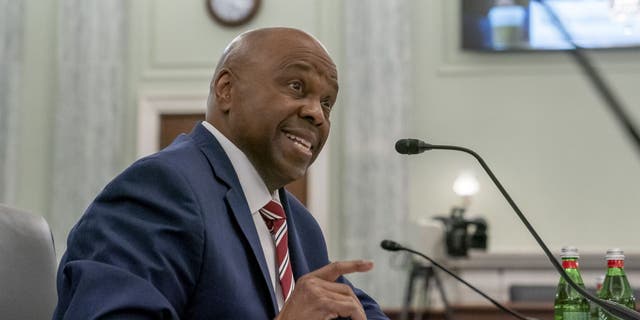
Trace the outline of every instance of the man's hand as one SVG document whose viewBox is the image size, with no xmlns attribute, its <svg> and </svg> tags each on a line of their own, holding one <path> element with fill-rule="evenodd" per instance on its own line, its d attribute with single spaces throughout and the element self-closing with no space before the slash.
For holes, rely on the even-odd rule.
<svg viewBox="0 0 640 320">
<path fill-rule="evenodd" d="M 299 319 L 312 320 L 319 319 L 323 320 L 341 317 L 349 317 L 353 320 L 367 320 L 362 306 L 350 286 L 334 281 L 342 275 L 357 272 L 365 272 L 373 269 L 373 262 L 359 260 L 357 261 L 347 261 L 333 262 L 302 277 L 296 281 L 294 290 L 275 320 Z"/>
</svg>

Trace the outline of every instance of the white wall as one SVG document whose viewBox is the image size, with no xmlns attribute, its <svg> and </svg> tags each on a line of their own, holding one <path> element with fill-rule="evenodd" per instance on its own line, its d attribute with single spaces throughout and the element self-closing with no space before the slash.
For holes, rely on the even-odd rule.
<svg viewBox="0 0 640 320">
<path fill-rule="evenodd" d="M 256 17 L 248 25 L 232 28 L 224 27 L 214 22 L 208 15 L 203 1 L 195 1 L 177 2 L 168 0 L 152 1 L 145 0 L 132 2 L 132 13 L 131 56 L 133 70 L 132 75 L 135 84 L 134 93 L 153 91 L 192 91 L 208 93 L 208 85 L 216 62 L 225 46 L 236 36 L 244 31 L 256 28 L 270 26 L 287 26 L 301 28 L 315 35 L 324 42 L 330 51 L 339 51 L 334 47 L 340 42 L 335 40 L 333 27 L 338 21 L 339 16 L 334 15 L 335 0 L 331 1 L 306 0 L 302 1 L 263 1 Z"/>
<path fill-rule="evenodd" d="M 54 1 L 25 0 L 25 10 L 23 48 L 24 53 L 20 88 L 22 105 L 18 115 L 19 123 L 14 125 L 18 129 L 17 148 L 15 157 L 16 161 L 15 184 L 13 193 L 15 202 L 9 204 L 47 217 L 49 196 L 48 191 L 51 176 L 49 172 L 51 164 L 50 140 L 53 120 L 53 109 L 56 85 L 55 64 L 55 47 L 57 7 Z"/>
<path fill-rule="evenodd" d="M 455 144 L 475 149 L 486 161 L 552 250 L 558 251 L 562 245 L 573 244 L 582 250 L 602 254 L 607 247 L 618 246 L 630 252 L 640 252 L 640 238 L 635 236 L 639 221 L 637 199 L 640 195 L 640 155 L 624 134 L 590 84 L 566 53 L 509 53 L 495 54 L 463 52 L 458 49 L 459 37 L 458 17 L 459 1 L 414 1 L 415 47 L 416 70 L 414 83 L 416 95 L 411 126 L 415 136 L 436 144 Z M 409 159 L 402 159 L 411 163 L 411 215 L 415 218 L 447 213 L 451 206 L 459 202 L 451 188 L 457 173 L 471 168 L 480 179 L 481 190 L 474 198 L 468 214 L 481 214 L 490 221 L 490 252 L 539 252 L 538 248 L 505 201 L 473 158 L 465 154 L 446 151 L 434 151 Z M 636 89 L 640 76 L 640 50 L 588 53 L 636 121 L 640 125 L 640 91 Z"/>
</svg>

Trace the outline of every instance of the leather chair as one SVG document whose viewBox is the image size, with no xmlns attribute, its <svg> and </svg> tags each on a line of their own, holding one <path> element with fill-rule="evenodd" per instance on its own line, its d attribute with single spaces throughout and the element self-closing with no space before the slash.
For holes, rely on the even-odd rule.
<svg viewBox="0 0 640 320">
<path fill-rule="evenodd" d="M 43 217 L 35 215 L 5 206 L 0 203 L 0 319 L 9 320 L 30 320 L 51 319 L 57 300 L 55 283 L 56 261 L 54 246 L 51 232 L 47 223 Z"/>
</svg>

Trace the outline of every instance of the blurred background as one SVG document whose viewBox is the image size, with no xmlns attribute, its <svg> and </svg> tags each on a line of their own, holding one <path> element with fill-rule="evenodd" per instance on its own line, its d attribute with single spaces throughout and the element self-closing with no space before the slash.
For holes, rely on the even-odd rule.
<svg viewBox="0 0 640 320">
<path fill-rule="evenodd" d="M 375 271 L 350 278 L 389 310 L 402 307 L 412 259 L 379 249 L 380 240 L 390 238 L 430 253 L 500 301 L 509 301 L 512 286 L 555 286 L 558 279 L 547 260 L 477 162 L 467 154 L 434 150 L 417 156 L 401 156 L 393 150 L 398 138 L 414 137 L 436 144 L 453 144 L 472 148 L 482 155 L 554 253 L 566 244 L 579 247 L 586 287 L 595 287 L 595 277 L 605 271 L 605 249 L 620 246 L 628 256 L 626 266 L 632 286 L 640 286 L 640 239 L 638 235 L 640 187 L 640 156 L 592 85 L 566 51 L 529 49 L 564 49 L 565 45 L 522 38 L 521 21 L 545 21 L 532 16 L 528 1 L 487 1 L 487 8 L 470 8 L 460 0 L 261 0 L 253 17 L 238 26 L 227 26 L 214 19 L 206 1 L 0 0 L 0 202 L 43 216 L 53 229 L 58 259 L 64 253 L 67 233 L 103 186 L 138 157 L 157 151 L 179 132 L 188 132 L 203 114 L 213 69 L 225 45 L 241 32 L 258 27 L 286 26 L 304 29 L 324 43 L 339 68 L 340 97 L 332 116 L 332 131 L 328 145 L 303 182 L 294 186 L 323 227 L 332 259 L 368 258 L 376 261 Z M 640 119 L 640 49 L 597 49 L 586 53 L 637 124 Z M 459 258 L 446 253 L 444 221 L 432 218 L 449 215 L 462 206 L 464 219 L 483 218 L 487 226 L 487 249 L 472 249 Z M 455 304 L 484 304 L 481 298 L 442 275 L 449 299 Z M 454 183 L 459 176 L 470 177 L 477 189 L 469 194 L 454 191 Z M 490 30 L 489 10 L 497 5 L 502 11 Z M 219 12 L 249 5 L 251 1 L 234 1 Z M 637 36 L 634 17 L 621 29 Z M 601 46 L 633 46 L 632 42 L 596 43 Z M 430 294 L 427 303 L 440 304 L 438 294 Z M 481 17 L 473 20 L 463 6 Z"/>
</svg>

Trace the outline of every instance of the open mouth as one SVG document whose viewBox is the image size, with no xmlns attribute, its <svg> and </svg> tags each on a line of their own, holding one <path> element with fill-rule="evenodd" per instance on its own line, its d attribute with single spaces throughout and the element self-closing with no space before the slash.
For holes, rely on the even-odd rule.
<svg viewBox="0 0 640 320">
<path fill-rule="evenodd" d="M 311 153 L 312 146 L 310 142 L 300 137 L 290 133 L 285 133 L 286 137 L 292 141 L 293 141 L 296 146 L 302 151 L 308 154 L 312 154 Z"/>
</svg>

